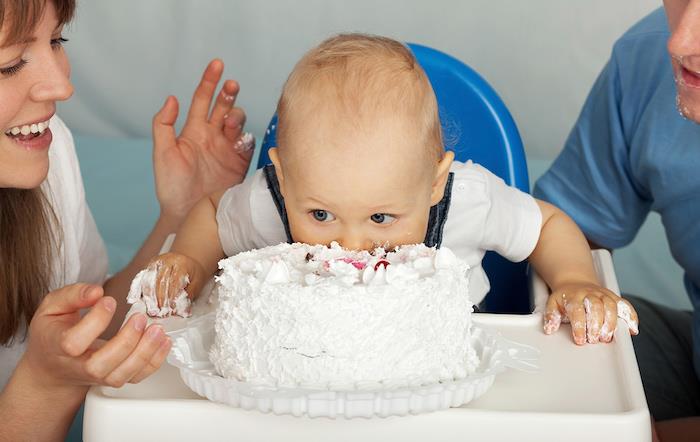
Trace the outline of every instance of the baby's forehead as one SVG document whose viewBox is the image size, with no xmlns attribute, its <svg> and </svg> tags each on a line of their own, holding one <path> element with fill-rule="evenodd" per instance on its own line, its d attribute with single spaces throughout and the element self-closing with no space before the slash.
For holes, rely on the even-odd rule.
<svg viewBox="0 0 700 442">
<path fill-rule="evenodd" d="M 390 162 L 400 166 L 409 164 L 432 166 L 430 159 L 434 159 L 434 142 L 422 128 L 418 128 L 414 119 L 403 115 L 368 115 L 361 116 L 327 112 L 304 118 L 301 114 L 296 118 L 290 118 L 286 123 L 290 126 L 281 148 L 286 156 L 304 159 L 322 157 L 331 158 L 340 162 L 359 163 L 368 162 Z"/>
<path fill-rule="evenodd" d="M 430 181 L 425 178 L 427 170 L 421 171 L 414 165 L 409 165 L 406 161 L 394 159 L 387 156 L 367 161 L 359 155 L 353 158 L 343 157 L 344 162 L 328 155 L 320 155 L 300 162 L 288 176 L 289 183 L 294 189 L 297 196 L 303 199 L 314 198 L 320 201 L 336 205 L 342 202 L 359 207 L 366 207 L 407 206 L 419 194 L 429 186 Z"/>
<path fill-rule="evenodd" d="M 350 184 L 359 181 L 369 181 L 379 183 L 383 186 L 404 186 L 411 180 L 430 175 L 435 166 L 422 143 L 406 137 L 392 139 L 387 133 L 383 136 L 370 137 L 362 136 L 331 139 L 325 138 L 309 139 L 307 143 L 290 144 L 288 152 L 293 175 L 302 180 L 312 179 L 317 184 L 323 181 L 345 181 Z"/>
</svg>

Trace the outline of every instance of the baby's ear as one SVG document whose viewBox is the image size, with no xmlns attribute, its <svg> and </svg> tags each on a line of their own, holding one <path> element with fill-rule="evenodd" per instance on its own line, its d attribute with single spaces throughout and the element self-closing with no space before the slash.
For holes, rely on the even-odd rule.
<svg viewBox="0 0 700 442">
<path fill-rule="evenodd" d="M 284 177 L 279 157 L 279 153 L 278 148 L 274 147 L 270 147 L 268 151 L 268 155 L 275 168 L 276 175 L 282 192 L 284 194 L 283 188 L 284 184 Z"/>
<path fill-rule="evenodd" d="M 445 187 L 448 176 L 449 176 L 450 168 L 454 159 L 454 153 L 450 151 L 446 151 L 442 158 L 438 163 L 432 185 L 431 196 L 431 206 L 438 204 L 444 195 Z"/>
</svg>

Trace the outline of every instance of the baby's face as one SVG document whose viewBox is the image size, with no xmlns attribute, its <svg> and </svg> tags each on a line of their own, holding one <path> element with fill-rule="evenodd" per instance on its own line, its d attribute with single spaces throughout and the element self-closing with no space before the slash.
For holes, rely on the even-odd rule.
<svg viewBox="0 0 700 442">
<path fill-rule="evenodd" d="M 444 187 L 436 193 L 433 188 L 438 162 L 425 161 L 426 155 L 414 154 L 420 149 L 425 150 L 425 146 L 392 145 L 387 136 L 373 136 L 354 139 L 359 145 L 340 143 L 325 146 L 313 143 L 307 147 L 290 146 L 290 151 L 285 152 L 281 185 L 292 236 L 295 241 L 313 244 L 329 244 L 334 240 L 347 249 L 370 250 L 377 246 L 389 248 L 406 244 L 422 243 L 425 237 L 430 207 L 441 199 Z M 275 160 L 278 173 L 281 168 Z"/>
</svg>

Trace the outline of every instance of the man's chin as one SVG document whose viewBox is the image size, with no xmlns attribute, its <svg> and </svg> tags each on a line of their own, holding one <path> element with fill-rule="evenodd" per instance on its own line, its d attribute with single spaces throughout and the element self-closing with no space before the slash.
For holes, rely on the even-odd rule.
<svg viewBox="0 0 700 442">
<path fill-rule="evenodd" d="M 679 91 L 676 102 L 678 110 L 683 117 L 696 123 L 700 124 L 700 96 L 696 97 L 689 97 Z M 692 95 L 700 95 L 697 92 Z"/>
</svg>

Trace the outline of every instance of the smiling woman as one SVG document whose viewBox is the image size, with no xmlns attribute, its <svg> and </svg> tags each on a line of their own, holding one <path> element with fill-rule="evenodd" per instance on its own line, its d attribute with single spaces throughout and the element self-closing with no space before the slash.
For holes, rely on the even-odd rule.
<svg viewBox="0 0 700 442">
<path fill-rule="evenodd" d="M 0 183 L 0 377 L 0 419 L 3 423 L 3 436 L 11 440 L 43 440 L 61 438 L 91 384 L 116 386 L 144 379 L 161 365 L 171 346 L 160 325 L 147 326 L 145 315 L 132 315 L 120 330 L 127 308 L 124 296 L 136 270 L 158 251 L 166 236 L 175 230 L 194 203 L 208 194 L 242 181 L 252 152 L 241 148 L 240 138 L 245 115 L 242 109 L 233 107 L 239 88 L 234 80 L 226 80 L 212 107 L 212 100 L 223 71 L 223 63 L 217 59 L 209 64 L 195 92 L 186 124 L 178 137 L 174 129 L 178 114 L 178 101 L 170 96 L 153 120 L 155 178 L 161 216 L 136 256 L 127 267 L 106 281 L 107 259 L 104 246 L 87 203 L 71 132 L 55 114 L 57 102 L 68 99 L 73 94 L 68 57 L 64 49 L 63 26 L 72 18 L 75 7 L 75 0 L 0 0 Z M 79 311 L 90 309 L 83 317 Z"/>
<path fill-rule="evenodd" d="M 43 2 L 18 2 L 8 10 L 4 2 L 0 2 L 0 82 L 0 100 L 4 104 L 0 110 L 0 125 L 4 130 L 4 136 L 0 136 L 0 224 L 0 284 L 4 293 L 0 301 L 0 344 L 7 345 L 13 339 L 20 326 L 27 327 L 44 293 L 48 293 L 52 254 L 56 253 L 56 243 L 48 222 L 55 217 L 42 189 L 36 188 L 46 177 L 48 170 L 48 148 L 53 137 L 47 123 L 55 108 L 52 101 L 43 100 L 29 106 L 24 103 L 31 100 L 37 92 L 22 84 L 24 78 L 17 75 L 28 63 L 22 56 L 26 46 L 39 46 L 33 51 L 37 57 L 46 56 L 32 30 L 36 28 L 60 37 L 61 27 L 73 16 L 74 0 L 56 2 L 56 17 L 50 18 L 58 24 L 57 30 L 39 26 L 42 18 Z M 67 61 L 60 42 L 56 46 L 51 36 L 49 56 L 65 67 L 57 99 L 64 99 L 71 95 L 72 89 L 67 79 Z"/>
<path fill-rule="evenodd" d="M 75 6 L 74 0 L 63 0 L 51 3 L 49 8 L 45 8 L 45 1 L 33 0 L 17 2 L 0 2 L 0 77 L 2 81 L 0 96 L 3 106 L 0 110 L 0 125 L 5 135 L 0 142 L 0 186 L 29 189 L 36 188 L 46 177 L 49 163 L 48 150 L 52 140 L 52 134 L 47 123 L 55 112 L 55 103 L 69 98 L 74 93 L 69 78 L 70 68 L 63 46 L 62 30 L 65 23 L 71 19 Z"/>
</svg>

